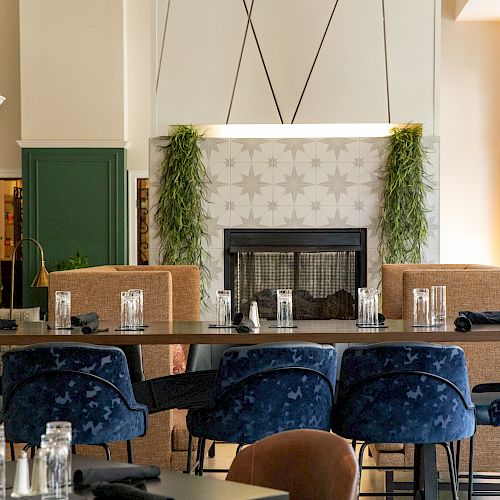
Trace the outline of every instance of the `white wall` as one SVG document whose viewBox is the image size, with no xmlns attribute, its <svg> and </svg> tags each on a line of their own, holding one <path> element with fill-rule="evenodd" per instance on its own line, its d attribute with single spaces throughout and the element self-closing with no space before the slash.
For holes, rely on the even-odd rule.
<svg viewBox="0 0 500 500">
<path fill-rule="evenodd" d="M 157 134 L 165 134 L 167 125 L 178 123 L 225 123 L 237 70 L 247 19 L 243 3 L 232 0 L 170 0 L 165 37 L 164 30 L 168 0 L 157 0 L 157 55 L 161 52 L 164 38 L 163 55 L 157 66 L 161 67 L 157 97 Z M 382 5 L 381 0 L 350 0 L 340 1 L 327 33 L 294 123 L 388 122 Z M 437 135 L 435 116 L 437 98 L 436 81 L 436 31 L 439 37 L 439 0 L 385 0 L 388 67 L 392 122 L 424 122 L 425 135 Z M 254 26 L 284 122 L 290 124 L 332 10 L 332 1 L 316 0 L 312 3 L 301 0 L 255 0 L 252 15 Z M 279 118 L 253 34 L 249 29 L 239 71 L 229 123 L 279 123 Z"/>
<path fill-rule="evenodd" d="M 442 31 L 441 127 L 441 262 L 473 262 L 500 265 L 500 66 L 498 62 L 500 55 L 500 23 L 484 23 L 476 22 L 466 23 L 454 22 L 455 6 L 453 0 L 445 0 L 443 4 Z"/>
<path fill-rule="evenodd" d="M 0 177 L 16 174 L 20 176 L 21 170 L 21 152 L 16 143 L 20 136 L 21 128 L 20 93 L 19 33 L 19 13 L 18 2 L 10 0 L 0 0 L 0 45 L 1 51 L 0 94 L 7 98 L 0 108 Z"/>
<path fill-rule="evenodd" d="M 114 141 L 126 139 L 126 88 L 124 46 L 124 25 L 125 5 L 123 0 L 20 0 L 21 43 L 22 119 L 22 140 L 71 141 Z"/>
<path fill-rule="evenodd" d="M 153 70 L 151 50 L 152 24 L 152 17 L 151 2 L 147 0 L 127 0 L 127 69 L 128 91 L 128 138 L 130 146 L 127 152 L 127 164 L 128 170 L 147 170 L 149 162 L 149 140 L 152 134 L 151 127 L 151 97 Z"/>
</svg>

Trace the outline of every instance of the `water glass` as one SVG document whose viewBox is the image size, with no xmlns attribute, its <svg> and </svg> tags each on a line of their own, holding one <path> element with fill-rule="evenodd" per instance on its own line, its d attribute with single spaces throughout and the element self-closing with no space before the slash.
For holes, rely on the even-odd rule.
<svg viewBox="0 0 500 500">
<path fill-rule="evenodd" d="M 446 324 L 446 286 L 431 286 L 431 320 L 432 324 L 437 326 Z"/>
<path fill-rule="evenodd" d="M 231 290 L 220 290 L 216 292 L 216 322 L 218 326 L 231 326 L 232 322 L 231 317 Z"/>
<path fill-rule="evenodd" d="M 71 422 L 63 421 L 54 421 L 46 423 L 46 435 L 60 435 L 65 436 L 71 447 L 72 441 L 72 426 Z M 68 460 L 68 477 L 67 479 L 69 485 L 71 481 L 72 459 L 72 453 L 70 448 Z"/>
<path fill-rule="evenodd" d="M 292 295 L 292 289 L 277 289 L 277 327 L 293 327 Z"/>
<path fill-rule="evenodd" d="M 6 452 L 5 431 L 3 422 L 0 426 L 0 498 L 2 499 L 6 498 Z"/>
<path fill-rule="evenodd" d="M 71 291 L 55 291 L 55 329 L 67 329 L 71 327 Z"/>
<path fill-rule="evenodd" d="M 136 313 L 137 317 L 135 323 L 136 321 L 137 326 L 143 327 L 142 326 L 144 325 L 143 308 L 143 290 L 141 289 L 129 289 L 128 292 L 134 297 L 136 297 L 138 302 L 137 305 Z"/>
<path fill-rule="evenodd" d="M 379 303 L 379 291 L 374 288 L 358 288 L 358 326 L 367 327 L 379 325 L 378 317 Z"/>
<path fill-rule="evenodd" d="M 413 290 L 413 326 L 418 327 L 426 327 L 430 325 L 429 316 L 429 289 L 425 288 L 417 288 Z"/>
<path fill-rule="evenodd" d="M 47 462 L 47 483 L 48 493 L 42 495 L 42 500 L 64 500 L 69 498 L 69 483 L 68 479 L 70 474 L 69 467 L 69 460 L 71 445 L 66 436 L 58 433 L 49 435 L 45 434 L 41 436 L 41 448 L 44 452 Z"/>
<path fill-rule="evenodd" d="M 121 292 L 121 322 L 120 327 L 123 329 L 128 329 L 132 330 L 139 327 L 138 316 L 137 312 L 139 308 L 139 297 L 136 295 L 127 291 L 123 291 L 125 292 Z"/>
</svg>

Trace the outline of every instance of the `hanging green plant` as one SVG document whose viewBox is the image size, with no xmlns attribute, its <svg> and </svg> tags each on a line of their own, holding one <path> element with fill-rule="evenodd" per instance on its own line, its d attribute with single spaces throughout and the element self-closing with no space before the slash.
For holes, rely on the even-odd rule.
<svg viewBox="0 0 500 500">
<path fill-rule="evenodd" d="M 428 162 L 427 153 L 422 141 L 422 125 L 416 124 L 409 124 L 405 126 L 393 128 L 389 141 L 387 158 L 382 173 L 383 188 L 381 214 L 378 226 L 380 234 L 380 243 L 379 250 L 384 263 L 420 263 L 422 259 L 422 251 L 428 237 L 426 194 L 430 187 L 424 166 Z"/>
<path fill-rule="evenodd" d="M 207 213 L 205 208 L 207 181 L 207 172 L 202 160 L 199 142 L 204 137 L 193 126 L 180 125 L 175 128 L 175 132 L 167 138 L 168 142 L 164 147 L 165 153 L 165 158 L 161 165 L 161 174 L 156 211 L 154 216 L 160 242 L 160 259 L 163 265 L 196 265 L 200 268 L 202 300 L 206 299 L 206 289 L 210 275 L 205 263 L 207 259 L 207 254 L 203 246 L 203 242 L 208 240 L 206 229 Z"/>
</svg>

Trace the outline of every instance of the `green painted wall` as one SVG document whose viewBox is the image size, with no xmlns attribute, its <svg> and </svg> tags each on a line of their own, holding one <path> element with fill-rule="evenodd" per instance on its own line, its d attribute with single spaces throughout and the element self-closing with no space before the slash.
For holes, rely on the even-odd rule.
<svg viewBox="0 0 500 500">
<path fill-rule="evenodd" d="M 23 236 L 37 239 L 44 249 L 47 267 L 49 271 L 59 262 L 67 259 L 77 251 L 89 257 L 90 265 L 115 264 L 127 264 L 127 206 L 126 151 L 122 149 L 26 148 L 23 152 Z M 47 291 L 42 289 L 33 289 L 30 285 L 39 267 L 40 259 L 36 245 L 29 243 L 23 243 L 23 307 L 41 305 L 46 309 Z"/>
</svg>

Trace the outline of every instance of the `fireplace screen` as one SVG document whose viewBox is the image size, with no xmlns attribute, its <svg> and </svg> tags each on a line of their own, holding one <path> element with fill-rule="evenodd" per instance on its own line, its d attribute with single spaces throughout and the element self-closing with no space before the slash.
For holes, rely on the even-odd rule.
<svg viewBox="0 0 500 500">
<path fill-rule="evenodd" d="M 276 319 L 276 289 L 281 288 L 289 288 L 293 290 L 293 314 L 295 319 L 352 319 L 356 318 L 355 307 L 355 294 L 357 286 L 356 275 L 356 251 L 326 251 L 322 252 L 237 252 L 233 280 L 234 285 L 233 298 L 236 311 L 240 311 L 247 315 L 251 301 L 257 300 L 261 318 Z"/>
</svg>

